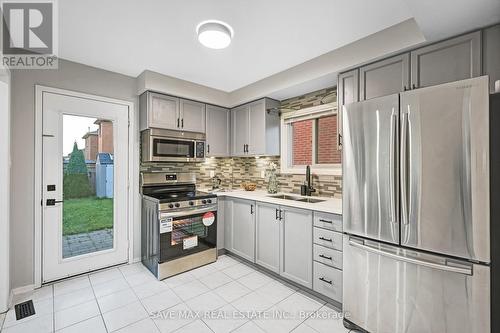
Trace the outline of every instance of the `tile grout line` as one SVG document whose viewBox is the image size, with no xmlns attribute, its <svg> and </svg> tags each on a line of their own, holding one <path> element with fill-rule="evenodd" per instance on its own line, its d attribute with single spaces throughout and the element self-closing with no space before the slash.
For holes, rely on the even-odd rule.
<svg viewBox="0 0 500 333">
<path fill-rule="evenodd" d="M 138 296 L 133 287 L 129 282 L 121 270 L 119 269 L 120 272 L 125 280 L 125 281 L 130 288 L 132 292 L 137 298 L 138 301 L 148 315 L 147 319 L 148 318 L 151 319 L 158 332 L 162 332 L 158 326 L 155 321 L 151 318 L 151 316 L 145 307 L 140 297 Z M 126 326 L 122 328 L 119 329 L 121 329 L 125 328 L 137 323 L 147 318 L 143 318 Z M 138 272 L 130 275 L 134 275 L 140 273 L 142 272 Z M 166 287 L 170 289 L 166 284 L 165 285 Z M 123 308 L 121 307 L 120 307 L 116 309 Z"/>
<path fill-rule="evenodd" d="M 98 299 L 95 293 L 94 286 L 91 279 L 90 278 L 90 273 L 88 276 L 89 282 L 91 286 L 92 291 L 99 310 L 99 313 L 105 329 L 107 333 L 108 331 L 109 333 L 108 327 L 107 329 L 106 323 L 104 319 L 102 311 L 98 301 Z"/>
</svg>

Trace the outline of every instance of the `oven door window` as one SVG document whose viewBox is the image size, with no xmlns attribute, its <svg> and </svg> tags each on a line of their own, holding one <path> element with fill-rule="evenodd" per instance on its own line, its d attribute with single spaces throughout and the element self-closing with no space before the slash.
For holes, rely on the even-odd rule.
<svg viewBox="0 0 500 333">
<path fill-rule="evenodd" d="M 172 220 L 172 231 L 160 234 L 160 263 L 177 258 L 210 249 L 216 248 L 217 236 L 217 211 L 212 211 L 180 217 L 174 217 Z M 207 220 L 203 224 L 203 218 L 207 214 L 211 215 L 211 219 Z"/>
<path fill-rule="evenodd" d="M 163 139 L 153 138 L 153 152 L 154 156 L 165 157 L 180 157 L 193 158 L 195 153 L 195 143 L 192 141 L 188 141 L 167 139 Z"/>
<path fill-rule="evenodd" d="M 190 244 L 194 244 L 197 243 L 195 239 L 198 238 L 206 238 L 208 234 L 208 227 L 204 225 L 202 219 L 202 215 L 196 215 L 198 216 L 174 220 L 172 224 L 172 230 L 171 245 L 173 246 L 181 244 L 185 247 L 190 247 Z"/>
</svg>

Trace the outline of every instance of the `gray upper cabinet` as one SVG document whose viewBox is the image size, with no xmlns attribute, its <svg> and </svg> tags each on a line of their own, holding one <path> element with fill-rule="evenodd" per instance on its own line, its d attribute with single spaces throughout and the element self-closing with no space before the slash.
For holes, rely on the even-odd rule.
<svg viewBox="0 0 500 333">
<path fill-rule="evenodd" d="M 277 109 L 281 104 L 277 101 L 266 98 L 231 109 L 231 115 L 232 123 L 231 127 L 232 139 L 232 156 L 276 155 L 280 155 L 280 118 Z"/>
<path fill-rule="evenodd" d="M 410 88 L 410 77 L 409 54 L 407 53 L 361 67 L 359 71 L 360 79 L 359 91 L 360 95 L 360 100 L 366 100 L 401 92 Z"/>
<path fill-rule="evenodd" d="M 246 200 L 234 199 L 232 205 L 232 241 L 231 239 L 232 247 L 232 251 L 243 258 L 255 263 L 255 202 Z"/>
<path fill-rule="evenodd" d="M 280 222 L 279 217 L 280 213 L 279 206 L 262 203 L 257 203 L 257 207 L 256 211 L 257 215 L 256 220 L 256 263 L 278 274 L 280 273 Z"/>
<path fill-rule="evenodd" d="M 155 128 L 205 133 L 205 104 L 198 102 L 182 99 L 175 97 L 147 91 L 140 96 L 140 131 L 144 130 L 148 128 Z"/>
<path fill-rule="evenodd" d="M 312 264 L 313 260 L 312 249 L 313 244 L 312 241 L 313 220 L 312 211 L 283 207 L 281 233 L 280 241 L 282 249 L 280 272 L 282 276 L 309 288 L 312 288 Z"/>
<path fill-rule="evenodd" d="M 481 32 L 477 31 L 472 33 L 464 35 L 424 47 L 411 52 L 411 77 L 412 89 L 430 86 L 480 76 L 481 74 Z"/>
<path fill-rule="evenodd" d="M 179 98 L 156 93 L 150 92 L 145 92 L 140 97 L 140 129 L 143 130 L 149 128 L 172 129 L 178 129 L 177 124 L 179 117 Z"/>
<path fill-rule="evenodd" d="M 210 105 L 206 105 L 206 156 L 225 157 L 230 156 L 230 110 L 220 107 Z"/>
<path fill-rule="evenodd" d="M 359 71 L 360 70 L 356 69 L 351 71 L 345 72 L 338 76 L 337 89 L 338 116 L 337 123 L 337 131 L 338 135 L 337 142 L 337 149 L 341 149 L 342 141 L 342 106 L 346 104 L 359 101 Z"/>
<path fill-rule="evenodd" d="M 186 131 L 194 132 L 205 133 L 205 104 L 203 103 L 192 101 L 190 100 L 180 99 L 180 129 Z"/>
<path fill-rule="evenodd" d="M 483 75 L 489 75 L 490 89 L 490 93 L 494 93 L 494 83 L 496 80 L 500 80 L 500 24 L 492 27 L 488 28 L 483 31 Z"/>
<path fill-rule="evenodd" d="M 246 155 L 246 149 L 249 137 L 249 106 L 241 106 L 231 110 L 231 114 L 232 124 L 231 128 L 232 138 L 232 156 L 242 156 Z"/>
</svg>

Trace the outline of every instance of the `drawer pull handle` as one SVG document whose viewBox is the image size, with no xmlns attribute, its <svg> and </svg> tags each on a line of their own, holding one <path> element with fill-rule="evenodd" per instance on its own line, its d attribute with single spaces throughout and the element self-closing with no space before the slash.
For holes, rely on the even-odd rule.
<svg viewBox="0 0 500 333">
<path fill-rule="evenodd" d="M 333 284 L 332 280 L 328 280 L 323 277 L 320 277 L 319 280 L 320 280 L 331 285 L 333 285 Z"/>
<path fill-rule="evenodd" d="M 322 219 L 319 219 L 320 222 L 326 223 L 333 224 L 333 221 L 326 220 Z"/>
<path fill-rule="evenodd" d="M 319 257 L 330 260 L 332 260 L 332 257 L 327 256 L 322 254 L 320 254 Z"/>
<path fill-rule="evenodd" d="M 333 242 L 333 241 L 330 237 L 330 239 L 322 237 L 319 237 L 319 239 L 325 241 L 329 242 Z"/>
</svg>

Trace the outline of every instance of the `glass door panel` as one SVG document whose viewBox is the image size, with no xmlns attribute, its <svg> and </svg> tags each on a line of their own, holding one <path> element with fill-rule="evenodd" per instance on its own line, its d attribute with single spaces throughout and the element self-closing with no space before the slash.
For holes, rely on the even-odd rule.
<svg viewBox="0 0 500 333">
<path fill-rule="evenodd" d="M 62 239 L 62 255 L 64 259 L 114 248 L 114 162 L 113 123 L 108 120 L 79 116 L 63 115 L 63 208 Z"/>
</svg>

